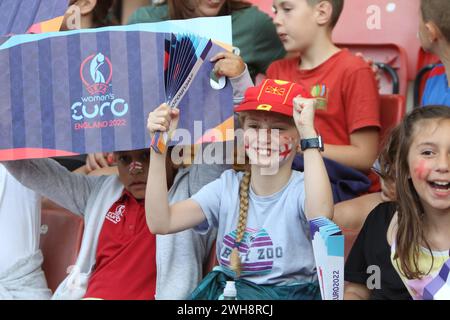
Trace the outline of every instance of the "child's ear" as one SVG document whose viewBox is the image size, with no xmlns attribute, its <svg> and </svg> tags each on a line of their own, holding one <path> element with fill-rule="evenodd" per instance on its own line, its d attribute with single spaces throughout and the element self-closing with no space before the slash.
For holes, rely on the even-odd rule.
<svg viewBox="0 0 450 320">
<path fill-rule="evenodd" d="M 95 8 L 97 4 L 97 0 L 78 0 L 73 4 L 79 7 L 81 15 L 87 15 L 91 13 Z"/>
<path fill-rule="evenodd" d="M 316 10 L 316 20 L 319 25 L 323 26 L 329 24 L 331 20 L 333 11 L 333 7 L 330 1 L 322 1 L 317 4 L 315 8 Z"/>
<path fill-rule="evenodd" d="M 438 40 L 438 38 L 442 36 L 442 34 L 439 29 L 434 22 L 427 22 L 425 24 L 427 40 L 431 43 L 433 43 Z"/>
</svg>

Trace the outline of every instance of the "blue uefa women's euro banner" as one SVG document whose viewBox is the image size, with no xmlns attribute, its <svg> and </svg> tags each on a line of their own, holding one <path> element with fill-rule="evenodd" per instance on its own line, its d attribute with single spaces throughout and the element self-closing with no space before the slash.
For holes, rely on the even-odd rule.
<svg viewBox="0 0 450 320">
<path fill-rule="evenodd" d="M 0 160 L 9 160 L 148 148 L 151 142 L 146 128 L 147 116 L 152 110 L 167 100 L 167 88 L 178 87 L 170 84 L 175 82 L 184 93 L 179 96 L 180 120 L 179 126 L 192 132 L 192 143 L 200 142 L 210 128 L 223 131 L 233 127 L 232 89 L 229 84 L 221 90 L 211 88 L 210 77 L 213 66 L 209 59 L 219 52 L 224 51 L 225 43 L 231 43 L 231 17 L 195 19 L 190 21 L 157 23 L 105 28 L 90 30 L 14 36 L 0 46 L 0 120 Z M 201 121 L 201 131 L 194 134 L 194 121 Z M 217 25 L 223 26 L 218 34 L 212 33 Z M 201 58 L 203 63 L 194 63 Z M 169 67 L 166 61 L 172 61 Z M 195 72 L 190 69 L 195 65 Z"/>
</svg>

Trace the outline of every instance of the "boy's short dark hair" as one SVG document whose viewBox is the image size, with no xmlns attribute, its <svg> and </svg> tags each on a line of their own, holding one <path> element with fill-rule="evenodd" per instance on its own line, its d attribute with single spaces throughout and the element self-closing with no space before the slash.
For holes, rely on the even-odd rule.
<svg viewBox="0 0 450 320">
<path fill-rule="evenodd" d="M 421 0 L 421 11 L 424 22 L 433 22 L 438 27 L 445 38 L 450 43 L 450 0 Z"/>
<path fill-rule="evenodd" d="M 333 10 L 330 22 L 330 27 L 333 29 L 336 25 L 342 12 L 344 5 L 344 0 L 307 0 L 308 4 L 312 6 L 317 4 L 323 1 L 325 1 L 329 2 L 332 6 Z"/>
</svg>

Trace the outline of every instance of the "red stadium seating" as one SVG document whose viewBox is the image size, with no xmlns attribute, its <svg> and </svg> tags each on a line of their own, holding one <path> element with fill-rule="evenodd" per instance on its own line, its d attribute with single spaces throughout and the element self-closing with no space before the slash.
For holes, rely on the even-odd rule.
<svg viewBox="0 0 450 320">
<path fill-rule="evenodd" d="M 419 20 L 419 0 L 346 0 L 343 12 L 339 21 L 333 33 L 333 38 L 336 43 L 357 44 L 393 44 L 404 49 L 407 53 L 406 73 L 409 80 L 414 80 L 415 78 L 419 56 L 420 43 L 417 37 L 417 33 Z M 273 17 L 272 8 L 272 0 L 250 0 L 250 2 L 257 6 L 263 11 Z"/>
<path fill-rule="evenodd" d="M 407 68 L 408 62 L 406 53 L 404 49 L 394 44 L 368 44 L 346 43 L 344 44 L 338 44 L 338 47 L 347 48 L 354 53 L 362 53 L 364 57 L 371 58 L 374 62 L 389 65 L 395 70 L 398 76 L 400 89 L 399 93 L 406 96 L 408 87 L 408 79 Z M 381 78 L 380 89 L 380 94 L 392 94 L 393 82 L 392 76 L 385 72 Z"/>
<path fill-rule="evenodd" d="M 43 268 L 49 288 L 54 292 L 57 287 L 68 274 L 68 268 L 75 263 L 80 247 L 83 234 L 84 223 L 82 218 L 64 209 L 47 209 L 42 211 L 40 247 L 44 257 Z"/>
<path fill-rule="evenodd" d="M 441 59 L 437 56 L 431 53 L 426 52 L 421 48 L 420 48 L 418 56 L 418 62 L 416 71 L 418 72 L 424 67 L 430 64 L 435 64 L 439 62 L 440 60 Z"/>
<path fill-rule="evenodd" d="M 381 142 L 380 149 L 388 137 L 390 133 L 390 131 L 400 123 L 406 112 L 406 100 L 404 96 L 400 95 L 380 95 L 381 121 L 381 125 L 380 140 Z M 359 230 L 353 230 L 341 228 L 345 236 L 345 258 L 346 260 L 356 239 L 359 233 Z"/>
<path fill-rule="evenodd" d="M 333 33 L 333 38 L 336 43 L 343 44 L 354 52 L 362 52 L 365 56 L 373 58 L 375 62 L 385 63 L 393 67 L 399 76 L 400 80 L 400 94 L 407 96 L 408 80 L 415 80 L 420 43 L 417 37 L 417 33 L 419 18 L 419 0 L 347 0 L 340 20 Z M 273 17 L 272 8 L 273 0 L 249 0 L 255 5 L 268 14 Z M 393 94 L 391 79 L 387 77 L 382 77 L 380 94 Z"/>
<path fill-rule="evenodd" d="M 333 33 L 333 38 L 336 43 L 361 44 L 394 44 L 399 47 L 404 48 L 408 55 L 407 74 L 409 80 L 414 80 L 416 73 L 418 55 L 420 44 L 417 34 L 419 21 L 419 0 L 346 0 L 344 9 L 340 19 Z"/>
<path fill-rule="evenodd" d="M 440 62 L 440 58 L 433 54 L 425 52 L 423 49 L 420 49 L 417 68 L 417 73 L 414 86 L 414 107 L 419 107 L 422 99 L 422 95 L 425 88 L 425 84 L 430 74 L 429 73 L 434 65 Z"/>
<path fill-rule="evenodd" d="M 399 124 L 406 112 L 406 104 L 405 97 L 400 95 L 381 95 L 380 99 L 381 117 L 381 125 L 380 140 L 383 145 L 390 132 L 392 128 Z"/>
</svg>

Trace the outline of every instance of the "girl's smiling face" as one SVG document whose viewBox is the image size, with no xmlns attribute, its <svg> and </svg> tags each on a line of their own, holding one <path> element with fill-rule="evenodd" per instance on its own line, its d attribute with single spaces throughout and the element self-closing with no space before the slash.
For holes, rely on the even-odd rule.
<svg viewBox="0 0 450 320">
<path fill-rule="evenodd" d="M 289 160 L 294 158 L 300 138 L 297 130 L 292 119 L 285 116 L 274 113 L 270 113 L 263 111 L 252 111 L 246 113 L 243 125 L 246 153 L 250 160 L 251 164 L 257 165 L 263 167 L 272 167 L 275 165 L 281 166 Z"/>
<path fill-rule="evenodd" d="M 415 135 L 408 154 L 408 163 L 412 182 L 418 194 L 425 209 L 430 208 L 441 210 L 448 210 L 450 207 L 450 120 L 443 120 L 439 121 L 433 120 L 422 120 L 415 128 Z"/>
</svg>

